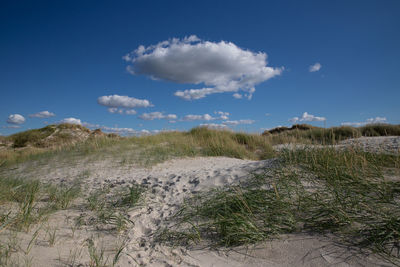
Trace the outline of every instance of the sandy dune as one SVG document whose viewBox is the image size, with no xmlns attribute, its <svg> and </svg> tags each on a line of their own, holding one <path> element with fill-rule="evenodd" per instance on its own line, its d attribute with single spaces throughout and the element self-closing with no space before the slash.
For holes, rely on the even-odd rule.
<svg viewBox="0 0 400 267">
<path fill-rule="evenodd" d="M 282 236 L 279 240 L 272 240 L 249 248 L 241 247 L 231 250 L 212 250 L 205 248 L 168 247 L 154 241 L 154 234 L 162 227 L 168 226 L 167 218 L 175 213 L 185 198 L 200 191 L 229 185 L 248 179 L 251 172 L 263 172 L 276 166 L 276 160 L 256 161 L 242 160 L 223 157 L 210 157 L 208 158 L 191 158 L 171 160 L 148 169 L 127 165 L 123 165 L 107 160 L 91 162 L 82 162 L 74 165 L 42 166 L 29 173 L 44 181 L 55 183 L 68 183 L 83 172 L 88 174 L 83 182 L 84 191 L 88 193 L 106 185 L 116 188 L 134 184 L 140 184 L 148 188 L 144 203 L 129 213 L 130 219 L 135 223 L 122 237 L 108 232 L 95 229 L 90 225 L 77 229 L 72 229 L 74 219 L 87 212 L 78 202 L 74 208 L 57 212 L 49 220 L 48 227 L 56 227 L 58 237 L 54 246 L 47 246 L 44 231 L 40 234 L 30 255 L 33 255 L 31 260 L 34 266 L 69 266 L 72 261 L 86 265 L 89 259 L 85 240 L 89 238 L 95 239 L 98 245 L 104 247 L 106 254 L 114 249 L 122 239 L 128 243 L 117 266 L 141 265 L 146 266 L 383 266 L 376 258 L 357 255 L 353 250 L 336 245 L 331 238 L 302 234 Z M 30 239 L 30 235 L 21 233 L 22 243 L 26 246 Z"/>
</svg>

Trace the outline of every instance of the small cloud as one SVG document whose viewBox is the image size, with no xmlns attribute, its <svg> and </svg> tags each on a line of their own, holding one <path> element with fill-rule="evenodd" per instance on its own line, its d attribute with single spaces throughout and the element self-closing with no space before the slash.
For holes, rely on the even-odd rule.
<svg viewBox="0 0 400 267">
<path fill-rule="evenodd" d="M 10 124 L 23 124 L 25 122 L 25 118 L 22 115 L 18 114 L 10 114 L 6 122 Z"/>
<path fill-rule="evenodd" d="M 112 95 L 108 96 L 102 96 L 98 98 L 98 102 L 99 104 L 107 107 L 120 108 L 124 108 L 149 107 L 153 106 L 148 100 L 144 99 L 137 99 L 132 97 L 126 96 L 115 95 Z"/>
<path fill-rule="evenodd" d="M 31 114 L 30 113 L 29 117 L 34 118 L 47 118 L 57 116 L 53 113 L 48 111 L 42 111 L 37 113 Z"/>
<path fill-rule="evenodd" d="M 272 115 L 270 114 L 272 113 L 265 113 L 265 117 L 266 115 L 267 117 Z"/>
<path fill-rule="evenodd" d="M 213 113 L 218 115 L 220 116 L 215 119 L 227 120 L 229 119 L 229 117 L 230 113 L 221 111 L 216 111 Z"/>
<path fill-rule="evenodd" d="M 310 66 L 309 69 L 310 72 L 316 72 L 320 70 L 322 66 L 321 65 L 321 64 L 317 62 L 318 63 L 314 63 L 316 64 Z"/>
<path fill-rule="evenodd" d="M 125 110 L 127 109 L 112 108 L 108 108 L 107 111 L 113 114 L 121 114 L 134 115 L 138 113 L 133 109 Z"/>
<path fill-rule="evenodd" d="M 137 112 L 135 110 L 131 109 L 132 110 L 127 110 L 126 109 L 125 114 L 130 115 L 135 115 Z"/>
<path fill-rule="evenodd" d="M 154 112 L 150 113 L 144 113 L 139 116 L 140 119 L 145 120 L 163 119 L 169 120 L 173 120 L 177 119 L 177 116 L 174 114 L 166 114 L 166 115 L 161 112 Z"/>
<path fill-rule="evenodd" d="M 370 118 L 363 122 L 345 122 L 340 124 L 343 126 L 353 126 L 357 127 L 366 125 L 371 124 L 387 123 L 387 121 L 386 117 L 376 117 L 374 118 Z"/>
<path fill-rule="evenodd" d="M 300 118 L 298 117 L 294 117 L 288 120 L 289 121 L 293 123 L 300 122 L 311 122 L 318 121 L 316 122 L 322 121 L 326 121 L 326 118 L 324 117 L 320 117 L 309 114 L 306 112 L 304 112 L 302 116 Z"/>
<path fill-rule="evenodd" d="M 235 126 L 239 125 L 240 124 L 252 124 L 256 121 L 248 119 L 244 119 L 242 120 L 238 120 L 224 121 L 223 123 L 228 125 Z"/>
<path fill-rule="evenodd" d="M 80 119 L 74 118 L 70 117 L 72 118 L 66 118 L 58 122 L 61 123 L 59 124 L 64 123 L 75 124 L 82 125 L 82 123 Z"/>
<path fill-rule="evenodd" d="M 217 124 L 212 123 L 208 124 L 201 124 L 198 126 L 202 127 L 206 127 L 212 129 L 216 129 L 220 130 L 225 129 L 229 129 L 229 127 L 227 125 L 223 124 Z"/>
<path fill-rule="evenodd" d="M 192 88 L 181 91 L 176 91 L 174 95 L 186 100 L 193 100 L 200 99 L 212 94 L 230 92 L 236 93 L 240 91 L 248 92 L 247 98 L 251 99 L 255 86 L 282 73 L 283 68 L 276 68 L 267 66 L 267 54 L 263 52 L 254 52 L 240 48 L 233 43 L 224 41 L 216 42 L 205 41 L 200 39 L 197 36 L 193 35 L 182 39 L 175 38 L 161 42 L 157 44 L 146 47 L 142 45 L 132 52 L 124 56 L 123 59 L 131 64 L 127 69 L 131 74 L 138 75 L 146 75 L 155 80 L 164 80 L 178 83 L 191 84 L 197 85 L 202 84 L 204 88 Z"/>
<path fill-rule="evenodd" d="M 101 127 L 96 127 L 102 129 L 104 132 L 109 133 L 115 133 L 121 135 L 133 135 L 138 134 L 138 131 L 135 130 L 131 128 L 121 128 L 115 127 L 99 126 Z"/>
<path fill-rule="evenodd" d="M 209 121 L 214 120 L 217 118 L 210 116 L 212 115 L 207 114 L 201 115 L 194 115 L 191 114 L 184 116 L 182 120 L 185 121 L 193 121 L 198 120 Z"/>
<path fill-rule="evenodd" d="M 237 99 L 240 99 L 244 96 L 240 95 L 242 94 L 237 93 L 233 94 L 233 97 Z"/>
</svg>

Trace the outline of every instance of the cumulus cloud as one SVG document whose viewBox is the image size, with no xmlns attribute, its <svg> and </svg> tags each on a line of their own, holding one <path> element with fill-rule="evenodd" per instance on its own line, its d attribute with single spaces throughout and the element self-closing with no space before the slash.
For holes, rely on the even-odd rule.
<svg viewBox="0 0 400 267">
<path fill-rule="evenodd" d="M 321 117 L 315 116 L 306 112 L 304 112 L 302 116 L 300 118 L 298 117 L 294 117 L 288 120 L 293 123 L 300 122 L 314 122 L 314 121 L 318 122 L 322 121 L 326 121 L 326 119 L 325 117 Z"/>
<path fill-rule="evenodd" d="M 228 125 L 235 126 L 241 124 L 252 124 L 256 121 L 248 119 L 244 119 L 242 120 L 236 120 L 224 121 L 223 123 Z"/>
<path fill-rule="evenodd" d="M 363 122 L 347 122 L 341 123 L 341 125 L 346 126 L 354 126 L 356 127 L 365 125 L 370 124 L 376 124 L 383 123 L 387 123 L 387 121 L 386 117 L 377 117 L 373 118 L 370 118 Z"/>
<path fill-rule="evenodd" d="M 317 63 L 314 64 L 309 67 L 309 71 L 312 72 L 316 72 L 320 70 L 322 66 L 321 65 L 321 64 L 317 62 Z"/>
<path fill-rule="evenodd" d="M 163 119 L 169 120 L 173 120 L 177 119 L 177 116 L 174 114 L 165 114 L 161 112 L 153 112 L 151 113 L 144 113 L 139 116 L 140 119 L 146 120 Z"/>
<path fill-rule="evenodd" d="M 141 108 L 152 107 L 153 105 L 148 100 L 144 99 L 138 99 L 133 97 L 116 95 L 111 95 L 107 96 L 102 96 L 97 99 L 98 104 L 108 107 L 108 111 L 111 113 L 124 114 L 131 115 L 136 114 L 136 111 L 132 108 Z"/>
<path fill-rule="evenodd" d="M 130 73 L 134 74 L 150 76 L 153 80 L 165 80 L 180 83 L 200 85 L 204 85 L 203 88 L 188 89 L 183 91 L 176 91 L 175 95 L 186 100 L 192 100 L 204 98 L 208 95 L 218 93 L 243 91 L 247 93 L 247 98 L 251 98 L 255 90 L 256 85 L 282 73 L 283 68 L 275 68 L 267 66 L 267 54 L 262 52 L 257 53 L 247 50 L 241 49 L 233 43 L 224 41 L 216 42 L 205 41 L 200 39 L 197 36 L 193 35 L 182 39 L 175 38 L 146 47 L 142 45 L 132 52 L 124 56 L 123 59 L 131 64 L 126 68 Z"/>
<path fill-rule="evenodd" d="M 10 114 L 6 122 L 10 124 L 23 124 L 25 122 L 25 118 L 22 115 L 18 114 Z"/>
<path fill-rule="evenodd" d="M 82 125 L 82 124 L 81 120 L 76 118 L 71 117 L 69 118 L 65 118 L 62 120 L 58 122 L 60 123 L 64 123 L 75 124 Z"/>
<path fill-rule="evenodd" d="M 29 117 L 36 118 L 47 118 L 57 116 L 53 113 L 48 111 L 42 111 L 37 113 L 31 114 L 30 113 Z"/>
</svg>

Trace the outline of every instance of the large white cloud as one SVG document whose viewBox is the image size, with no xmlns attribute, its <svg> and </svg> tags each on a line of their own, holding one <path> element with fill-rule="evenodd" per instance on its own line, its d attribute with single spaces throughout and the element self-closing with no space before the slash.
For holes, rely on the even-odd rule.
<svg viewBox="0 0 400 267">
<path fill-rule="evenodd" d="M 320 70 L 322 66 L 321 65 L 321 64 L 317 62 L 317 63 L 314 64 L 309 67 L 309 71 L 312 72 L 316 72 Z"/>
<path fill-rule="evenodd" d="M 300 118 L 298 117 L 294 117 L 288 120 L 293 123 L 300 122 L 314 122 L 314 121 L 318 122 L 322 121 L 326 121 L 326 119 L 325 117 L 321 117 L 315 116 L 306 112 L 304 112 L 302 116 Z"/>
<path fill-rule="evenodd" d="M 383 123 L 387 123 L 387 121 L 386 117 L 378 117 L 380 116 L 374 118 L 370 118 L 363 122 L 347 122 L 341 123 L 341 125 L 346 126 L 354 126 L 356 127 L 365 125 L 370 124 L 376 124 Z"/>
<path fill-rule="evenodd" d="M 153 112 L 149 113 L 144 113 L 139 116 L 137 116 L 141 119 L 146 120 L 163 119 L 169 120 L 173 120 L 177 119 L 177 116 L 174 114 L 165 114 L 161 112 Z"/>
<path fill-rule="evenodd" d="M 130 73 L 137 74 L 147 75 L 156 80 L 165 80 L 178 83 L 193 84 L 197 85 L 201 84 L 206 85 L 202 88 L 196 89 L 190 89 L 175 92 L 175 95 L 186 100 L 191 100 L 203 98 L 211 94 L 218 93 L 243 91 L 247 93 L 247 97 L 250 98 L 255 90 L 254 86 L 282 73 L 283 68 L 275 68 L 267 66 L 267 54 L 262 52 L 257 53 L 247 50 L 241 49 L 233 43 L 224 41 L 216 42 L 204 41 L 193 35 L 182 39 L 175 38 L 146 47 L 141 45 L 137 49 L 122 58 L 132 64 L 127 68 Z"/>
<path fill-rule="evenodd" d="M 6 122 L 10 124 L 23 124 L 25 122 L 25 118 L 22 115 L 18 114 L 10 114 Z"/>
<path fill-rule="evenodd" d="M 60 123 L 64 123 L 75 124 L 82 125 L 82 124 L 81 120 L 76 118 L 71 117 L 69 118 L 65 118 L 62 120 L 58 122 Z"/>
<path fill-rule="evenodd" d="M 53 113 L 48 111 L 42 111 L 37 113 L 31 114 L 30 113 L 29 117 L 40 118 L 47 118 L 57 116 Z"/>
</svg>

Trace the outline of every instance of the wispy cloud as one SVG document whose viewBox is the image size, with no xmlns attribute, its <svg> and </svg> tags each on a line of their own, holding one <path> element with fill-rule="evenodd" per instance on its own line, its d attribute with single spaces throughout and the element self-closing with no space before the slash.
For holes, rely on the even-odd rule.
<svg viewBox="0 0 400 267">
<path fill-rule="evenodd" d="M 195 84 L 202 84 L 206 86 L 198 89 L 190 89 L 175 92 L 175 95 L 186 100 L 192 100 L 204 98 L 208 95 L 218 93 L 244 91 L 250 99 L 255 90 L 256 85 L 282 73 L 283 68 L 275 68 L 267 66 L 267 54 L 262 52 L 257 53 L 247 50 L 241 49 L 233 43 L 224 41 L 216 42 L 205 41 L 200 39 L 194 35 L 181 39 L 175 38 L 146 47 L 141 45 L 137 49 L 122 58 L 132 64 L 126 68 L 130 73 L 147 75 L 156 80 L 165 80 L 178 83 Z"/>
<path fill-rule="evenodd" d="M 22 115 L 18 114 L 10 114 L 6 122 L 9 124 L 23 124 L 25 122 L 25 118 Z"/>
<path fill-rule="evenodd" d="M 133 115 L 137 114 L 136 110 L 132 109 L 126 110 L 127 109 L 111 108 L 107 108 L 108 112 L 115 114 L 122 114 Z"/>
<path fill-rule="evenodd" d="M 314 64 L 309 67 L 309 71 L 312 72 L 316 72 L 320 70 L 322 66 L 321 64 L 317 62 L 317 63 Z"/>
<path fill-rule="evenodd" d="M 153 112 L 151 113 L 144 113 L 139 116 L 138 117 L 143 120 L 149 120 L 160 119 L 173 120 L 177 119 L 177 116 L 174 114 L 165 114 L 161 112 Z"/>
<path fill-rule="evenodd" d="M 6 126 L 2 126 L 2 128 L 7 129 L 17 129 L 22 127 L 19 125 L 8 125 Z"/>
<path fill-rule="evenodd" d="M 341 125 L 346 126 L 354 126 L 356 127 L 365 125 L 370 124 L 376 124 L 383 123 L 387 123 L 387 121 L 386 117 L 377 117 L 373 118 L 370 118 L 363 122 L 345 122 L 341 123 Z"/>
<path fill-rule="evenodd" d="M 48 111 L 42 111 L 37 113 L 31 114 L 30 113 L 29 117 L 34 118 L 47 118 L 57 116 L 53 113 Z"/>
<path fill-rule="evenodd" d="M 234 126 L 236 126 L 242 124 L 252 124 L 256 121 L 248 119 L 243 119 L 241 120 L 236 120 L 224 121 L 223 124 Z"/>
<path fill-rule="evenodd" d="M 306 112 L 304 112 L 302 116 L 300 118 L 298 117 L 294 117 L 288 120 L 293 123 L 300 122 L 315 122 L 326 121 L 326 119 L 325 117 L 321 117 L 315 116 Z"/>
</svg>

